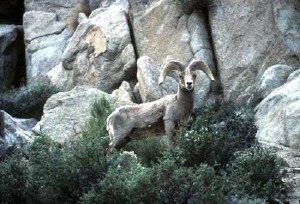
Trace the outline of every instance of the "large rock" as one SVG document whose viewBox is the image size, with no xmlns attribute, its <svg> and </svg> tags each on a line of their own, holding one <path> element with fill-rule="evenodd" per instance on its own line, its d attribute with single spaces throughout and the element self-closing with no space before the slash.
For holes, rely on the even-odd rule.
<svg viewBox="0 0 300 204">
<path fill-rule="evenodd" d="M 229 0 L 225 2 L 217 0 L 214 5 L 209 8 L 209 18 L 218 66 L 219 73 L 224 92 L 225 100 L 231 100 L 238 101 L 242 103 L 246 101 L 257 91 L 258 82 L 266 69 L 271 66 L 277 64 L 285 64 L 292 67 L 299 67 L 300 63 L 299 59 L 300 55 L 300 26 L 299 22 L 300 16 L 300 1 L 296 0 L 288 0 L 284 1 L 278 0 L 261 0 L 255 1 Z"/>
<path fill-rule="evenodd" d="M 61 86 L 63 88 L 68 87 L 73 87 L 77 85 L 89 85 L 110 93 L 115 89 L 125 80 L 131 79 L 135 75 L 136 69 L 136 61 L 134 49 L 131 40 L 130 31 L 126 15 L 126 7 L 124 12 L 124 6 L 113 5 L 107 8 L 94 10 L 88 19 L 82 16 L 81 22 L 63 54 L 62 66 L 56 67 L 56 71 L 52 71 L 48 74 L 50 79 L 53 84 Z M 68 79 L 61 77 L 65 75 Z"/>
<path fill-rule="evenodd" d="M 74 88 L 73 78 L 74 72 L 72 71 L 68 71 L 64 69 L 62 63 L 59 63 L 59 64 L 50 70 L 47 74 L 47 78 L 51 83 L 52 84 L 64 91 L 67 91 L 72 89 L 73 88 Z"/>
<path fill-rule="evenodd" d="M 48 135 L 53 139 L 58 142 L 63 143 L 68 139 L 75 138 L 81 134 L 91 116 L 91 112 L 90 111 L 91 107 L 96 100 L 103 97 L 116 107 L 123 105 L 133 104 L 132 102 L 123 100 L 105 93 L 95 88 L 85 87 L 74 87 L 71 91 L 65 92 L 61 92 L 50 97 L 47 101 L 44 107 L 44 113 L 41 119 L 38 123 L 33 129 L 34 133 L 39 134 L 44 134 Z"/>
<path fill-rule="evenodd" d="M 291 80 L 286 83 L 272 92 L 257 106 L 256 119 L 256 124 L 258 128 L 257 137 L 259 141 L 265 142 L 273 144 L 278 144 L 300 150 L 300 127 L 299 123 L 300 119 L 300 74 L 299 76 Z"/>
<path fill-rule="evenodd" d="M 137 62 L 137 66 L 138 70 L 137 69 L 138 88 L 140 97 L 142 102 L 148 102 L 156 100 L 170 94 L 176 94 L 178 87 L 178 76 L 175 74 L 171 74 L 165 78 L 164 83 L 161 85 L 158 84 L 159 75 L 161 70 L 161 66 L 149 57 L 148 56 L 144 56 L 139 58 Z M 200 108 L 208 98 L 211 85 L 210 79 L 201 71 L 197 71 L 197 76 L 195 84 L 195 108 Z"/>
<path fill-rule="evenodd" d="M 31 128 L 35 126 L 37 122 L 35 119 L 20 119 L 11 117 L 10 115 L 5 112 L 1 110 L 0 111 L 0 158 L 3 158 L 6 154 L 15 149 L 26 151 L 26 148 L 28 144 L 29 144 L 33 141 L 33 137 L 32 133 Z"/>
<path fill-rule="evenodd" d="M 13 82 L 15 76 L 18 59 L 18 43 L 17 45 L 18 32 L 17 27 L 13 25 L 1 25 L 0 23 L 0 89 L 10 88 Z"/>
<path fill-rule="evenodd" d="M 167 77 L 162 85 L 159 85 L 158 82 L 160 71 L 160 65 L 148 56 L 143 56 L 138 59 L 137 64 L 137 74 L 138 84 L 139 94 L 143 103 L 153 101 L 163 97 L 164 96 L 169 94 L 173 94 L 177 93 L 177 82 L 174 78 L 168 77 Z"/>
<path fill-rule="evenodd" d="M 78 14 L 81 12 L 87 14 L 91 13 L 90 12 L 89 5 L 88 1 L 84 0 L 45 0 L 41 1 L 31 0 L 25 0 L 24 4 L 25 6 L 25 10 L 26 12 L 31 11 L 40 11 L 53 13 L 57 15 L 57 20 L 60 22 L 64 23 L 66 27 L 69 31 L 74 32 L 78 24 Z M 46 23 L 48 22 L 41 23 L 49 26 L 52 26 Z M 39 23 L 37 19 L 39 18 L 35 19 L 35 23 Z"/>
<path fill-rule="evenodd" d="M 39 81 L 43 80 L 46 76 L 47 72 L 60 63 L 62 53 L 65 48 L 67 41 L 70 37 L 69 33 L 64 31 L 65 27 L 64 23 L 57 20 L 57 15 L 54 13 L 39 11 L 31 11 L 24 14 L 24 32 L 26 51 L 27 73 L 27 80 L 29 84 Z M 40 21 L 36 21 L 37 18 Z"/>
<path fill-rule="evenodd" d="M 285 65 L 280 64 L 282 65 L 274 65 L 268 68 L 267 69 L 263 74 L 260 80 L 259 89 L 259 94 L 264 98 L 268 95 L 275 89 L 279 87 L 284 84 L 289 76 L 294 70 L 295 69 L 289 66 Z"/>
<path fill-rule="evenodd" d="M 123 81 L 119 88 L 113 91 L 111 95 L 113 97 L 115 97 L 121 99 L 125 101 L 136 101 L 134 94 L 134 93 L 129 82 L 125 81 Z"/>
<path fill-rule="evenodd" d="M 161 0 L 149 6 L 139 12 L 137 10 L 133 15 L 133 27 L 137 50 L 139 56 L 148 56 L 158 63 L 162 63 L 168 55 L 172 55 L 179 60 L 186 63 L 193 58 L 204 61 L 214 72 L 215 70 L 214 59 L 208 35 L 207 26 L 205 22 L 205 17 L 203 11 L 195 11 L 191 14 L 185 14 L 182 9 L 170 0 Z"/>
<path fill-rule="evenodd" d="M 46 76 L 47 72 L 60 63 L 62 54 L 67 44 L 68 39 L 71 37 L 78 24 L 78 12 L 88 13 L 89 11 L 87 3 L 83 0 L 75 0 L 61 1 L 57 0 L 53 2 L 52 0 L 41 1 L 25 0 L 25 7 L 26 11 L 23 17 L 24 33 L 26 51 L 27 77 L 28 83 L 33 83 L 37 81 L 44 81 Z"/>
</svg>

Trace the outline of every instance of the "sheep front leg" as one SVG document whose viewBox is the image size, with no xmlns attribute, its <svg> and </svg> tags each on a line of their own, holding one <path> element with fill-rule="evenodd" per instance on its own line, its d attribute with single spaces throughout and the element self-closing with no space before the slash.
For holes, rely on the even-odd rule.
<svg viewBox="0 0 300 204">
<path fill-rule="evenodd" d="M 131 129 L 127 130 L 125 129 L 126 128 L 122 129 L 122 131 L 116 131 L 114 136 L 112 138 L 112 142 L 110 144 L 110 151 L 114 148 L 118 150 L 125 146 L 131 139 L 130 139 L 129 135 L 131 131 Z"/>
<path fill-rule="evenodd" d="M 128 143 L 129 143 L 131 139 L 128 137 L 123 138 L 122 140 L 118 139 L 114 139 L 111 143 L 110 145 L 109 152 L 112 152 L 112 149 L 116 149 L 119 150 L 123 147 Z"/>
<path fill-rule="evenodd" d="M 176 124 L 174 121 L 170 120 L 165 120 L 164 123 L 165 127 L 165 131 L 168 138 L 168 143 L 170 147 L 174 147 L 175 145 L 175 131 L 174 131 Z"/>
</svg>

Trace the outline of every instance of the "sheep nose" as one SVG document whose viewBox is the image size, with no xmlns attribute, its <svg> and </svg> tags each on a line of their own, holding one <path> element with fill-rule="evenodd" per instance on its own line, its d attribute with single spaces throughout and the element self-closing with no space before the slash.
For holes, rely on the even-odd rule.
<svg viewBox="0 0 300 204">
<path fill-rule="evenodd" d="M 193 88 L 193 82 L 186 82 L 186 87 L 189 91 L 190 90 Z"/>
</svg>

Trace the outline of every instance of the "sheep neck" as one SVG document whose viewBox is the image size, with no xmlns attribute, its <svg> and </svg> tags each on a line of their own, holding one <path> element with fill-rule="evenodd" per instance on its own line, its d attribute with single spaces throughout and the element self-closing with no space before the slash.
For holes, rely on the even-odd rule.
<svg viewBox="0 0 300 204">
<path fill-rule="evenodd" d="M 184 107 L 186 107 L 188 110 L 188 112 L 192 111 L 194 104 L 194 93 L 193 89 L 192 91 L 183 90 L 179 88 L 181 87 L 178 88 L 177 99 L 178 103 Z"/>
</svg>

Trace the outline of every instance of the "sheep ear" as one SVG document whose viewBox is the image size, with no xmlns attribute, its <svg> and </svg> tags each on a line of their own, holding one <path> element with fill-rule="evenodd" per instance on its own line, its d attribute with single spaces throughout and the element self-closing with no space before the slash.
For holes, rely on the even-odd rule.
<svg viewBox="0 0 300 204">
<path fill-rule="evenodd" d="M 182 71 L 184 70 L 184 66 L 181 62 L 174 60 L 168 60 L 164 62 L 162 66 L 161 71 L 159 78 L 159 85 L 162 84 L 165 78 L 171 70 L 172 71 Z"/>
<path fill-rule="evenodd" d="M 215 80 L 213 75 L 210 69 L 209 68 L 204 62 L 195 60 L 191 62 L 189 66 L 188 66 L 191 71 L 201 70 L 202 71 L 213 81 Z"/>
</svg>

